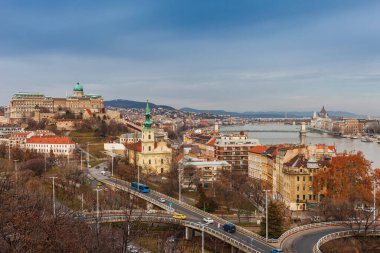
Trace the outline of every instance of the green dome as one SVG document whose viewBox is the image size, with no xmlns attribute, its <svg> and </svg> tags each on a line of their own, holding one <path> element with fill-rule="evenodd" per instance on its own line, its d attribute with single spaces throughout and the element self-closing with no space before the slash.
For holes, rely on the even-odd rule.
<svg viewBox="0 0 380 253">
<path fill-rule="evenodd" d="M 75 85 L 74 90 L 75 91 L 83 91 L 83 89 L 82 84 L 81 86 L 79 82 Z"/>
</svg>

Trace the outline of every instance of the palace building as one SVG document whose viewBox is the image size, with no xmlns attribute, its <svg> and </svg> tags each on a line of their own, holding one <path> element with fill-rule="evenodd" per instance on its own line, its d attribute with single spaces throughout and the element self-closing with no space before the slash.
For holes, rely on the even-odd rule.
<svg viewBox="0 0 380 253">
<path fill-rule="evenodd" d="M 89 110 L 94 113 L 100 113 L 104 112 L 104 100 L 100 95 L 92 94 L 85 94 L 82 84 L 77 83 L 73 89 L 72 95 L 65 98 L 55 98 L 46 96 L 40 93 L 30 92 L 19 92 L 14 95 L 11 100 L 8 107 L 6 108 L 5 115 L 9 123 L 16 123 L 25 119 L 34 117 L 38 114 L 46 114 L 50 117 L 57 113 L 69 111 L 74 114 L 78 114 L 82 113 L 86 110 Z"/>
<path fill-rule="evenodd" d="M 126 144 L 126 154 L 128 158 L 129 164 L 141 168 L 145 173 L 152 174 L 157 174 L 166 173 L 170 171 L 172 160 L 172 150 L 164 139 L 160 139 L 156 138 L 155 132 L 152 127 L 153 123 L 151 119 L 151 115 L 149 105 L 149 103 L 147 102 L 145 114 L 145 118 L 142 131 L 141 139 L 137 142 L 129 144 Z"/>
</svg>

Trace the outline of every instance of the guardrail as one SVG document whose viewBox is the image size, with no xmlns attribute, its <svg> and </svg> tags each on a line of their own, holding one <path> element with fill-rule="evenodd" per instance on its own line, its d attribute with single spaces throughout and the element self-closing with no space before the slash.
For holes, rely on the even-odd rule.
<svg viewBox="0 0 380 253">
<path fill-rule="evenodd" d="M 318 240 L 318 242 L 314 245 L 313 249 L 313 253 L 322 253 L 321 249 L 320 251 L 320 246 L 326 243 L 335 239 L 343 238 L 345 237 L 349 237 L 353 236 L 357 234 L 357 231 L 354 231 L 351 230 L 347 231 L 342 231 L 329 234 L 325 236 Z M 374 231 L 376 232 L 371 231 L 373 232 L 368 232 L 368 235 L 371 235 L 380 236 L 380 231 Z M 359 233 L 361 232 L 363 231 L 359 231 Z"/>
<path fill-rule="evenodd" d="M 164 223 L 177 224 L 194 229 L 199 231 L 203 231 L 215 237 L 228 243 L 234 247 L 245 252 L 260 253 L 260 252 L 244 243 L 238 241 L 223 233 L 219 231 L 201 224 L 189 221 L 184 220 L 180 220 L 168 217 L 153 216 L 149 216 L 143 215 L 145 216 L 129 216 L 133 220 L 137 220 L 147 222 L 160 222 Z M 110 216 L 100 217 L 99 220 L 101 222 L 112 222 L 125 221 L 126 216 L 121 215 L 119 216 Z M 93 223 L 97 222 L 96 217 L 87 218 L 87 222 Z"/>
<path fill-rule="evenodd" d="M 283 241 L 290 235 L 300 231 L 307 230 L 312 228 L 316 228 L 326 226 L 336 226 L 341 225 L 346 223 L 342 221 L 336 221 L 334 222 L 328 222 L 314 223 L 296 227 L 292 229 L 288 230 L 281 235 L 278 239 L 272 239 L 268 240 L 268 242 L 275 243 L 280 243 L 280 246 L 282 246 Z"/>
</svg>

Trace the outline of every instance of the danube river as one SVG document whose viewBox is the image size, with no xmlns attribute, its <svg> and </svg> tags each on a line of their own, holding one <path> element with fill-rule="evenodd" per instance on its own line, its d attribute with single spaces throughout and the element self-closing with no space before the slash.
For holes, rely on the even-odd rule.
<svg viewBox="0 0 380 253">
<path fill-rule="evenodd" d="M 250 138 L 254 138 L 259 140 L 261 144 L 271 144 L 292 143 L 294 144 L 299 143 L 299 133 L 300 125 L 266 124 L 253 124 L 255 125 L 235 126 L 223 126 L 219 129 L 222 131 L 245 131 Z M 323 134 L 307 132 L 306 144 L 318 144 L 335 145 L 338 152 L 349 151 L 361 151 L 367 159 L 373 162 L 372 167 L 376 168 L 380 168 L 380 144 L 373 142 L 363 142 L 359 139 L 338 138 Z"/>
</svg>

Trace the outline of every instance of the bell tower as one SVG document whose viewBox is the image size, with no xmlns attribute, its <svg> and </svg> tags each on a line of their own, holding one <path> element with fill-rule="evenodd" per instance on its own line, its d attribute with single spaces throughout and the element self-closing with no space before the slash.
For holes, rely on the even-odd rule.
<svg viewBox="0 0 380 253">
<path fill-rule="evenodd" d="M 153 152 L 154 148 L 155 141 L 154 134 L 154 129 L 153 129 L 150 127 L 154 124 L 153 123 L 151 119 L 151 115 L 149 105 L 148 99 L 147 101 L 145 115 L 144 126 L 142 130 L 142 142 L 141 140 L 142 146 L 142 153 L 148 153 Z"/>
</svg>

